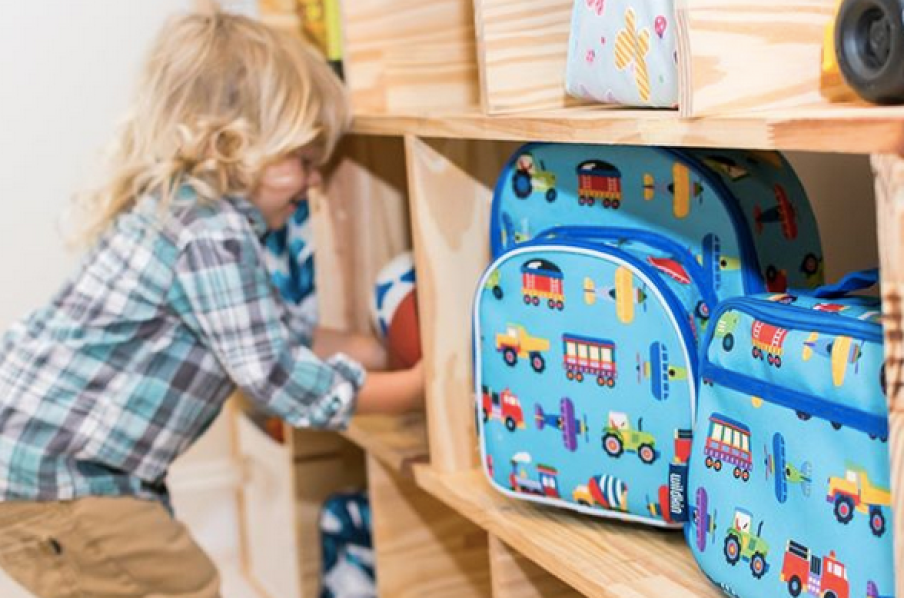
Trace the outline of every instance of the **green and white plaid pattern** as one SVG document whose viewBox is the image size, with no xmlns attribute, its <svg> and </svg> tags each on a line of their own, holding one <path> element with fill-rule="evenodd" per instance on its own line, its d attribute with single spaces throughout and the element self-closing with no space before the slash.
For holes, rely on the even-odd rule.
<svg viewBox="0 0 904 598">
<path fill-rule="evenodd" d="M 0 341 L 0 499 L 64 500 L 89 495 L 131 495 L 168 501 L 164 481 L 170 463 L 207 429 L 236 385 L 264 408 L 298 427 L 341 428 L 347 423 L 364 376 L 361 366 L 340 354 L 323 363 L 309 349 L 313 326 L 311 318 L 281 301 L 269 278 L 259 237 L 267 232 L 261 213 L 244 199 L 231 198 L 201 206 L 187 189 L 163 212 L 152 197 L 143 198 L 132 211 L 122 216 L 85 259 L 77 273 L 47 306 L 13 327 Z"/>
</svg>

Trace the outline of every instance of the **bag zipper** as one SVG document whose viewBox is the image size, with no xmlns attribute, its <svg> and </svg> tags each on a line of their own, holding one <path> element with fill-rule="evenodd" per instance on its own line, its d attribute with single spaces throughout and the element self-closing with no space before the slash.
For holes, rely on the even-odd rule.
<svg viewBox="0 0 904 598">
<path fill-rule="evenodd" d="M 888 438 L 888 423 L 887 418 L 823 399 L 817 396 L 764 382 L 755 378 L 714 365 L 707 357 L 707 350 L 711 345 L 718 321 L 724 313 L 730 310 L 740 311 L 758 320 L 787 329 L 839 336 L 846 336 L 868 342 L 883 343 L 881 326 L 871 323 L 791 305 L 765 303 L 761 300 L 745 297 L 727 299 L 717 308 L 701 348 L 700 369 L 702 378 L 733 390 L 761 398 L 765 401 L 795 410 L 798 414 L 805 414 L 829 421 L 835 425 L 844 425 L 866 433 L 873 437 Z"/>
<path fill-rule="evenodd" d="M 636 240 L 650 247 L 666 252 L 676 258 L 686 269 L 690 277 L 703 296 L 703 302 L 713 310 L 718 303 L 718 299 L 712 286 L 708 283 L 702 267 L 691 252 L 681 245 L 659 234 L 639 229 L 620 227 L 561 226 L 547 229 L 541 232 L 537 237 L 555 237 L 557 233 L 563 233 L 567 236 L 574 234 L 573 240 L 577 240 L 597 238 L 616 241 L 623 240 Z"/>
</svg>

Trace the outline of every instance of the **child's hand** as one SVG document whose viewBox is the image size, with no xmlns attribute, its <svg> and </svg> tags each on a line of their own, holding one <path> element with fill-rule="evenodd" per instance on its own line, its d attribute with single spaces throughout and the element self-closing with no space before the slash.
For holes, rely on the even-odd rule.
<svg viewBox="0 0 904 598">
<path fill-rule="evenodd" d="M 423 409 L 426 382 L 423 361 L 408 369 L 390 372 L 370 372 L 362 388 L 359 393 L 356 414 L 397 414 Z"/>
</svg>

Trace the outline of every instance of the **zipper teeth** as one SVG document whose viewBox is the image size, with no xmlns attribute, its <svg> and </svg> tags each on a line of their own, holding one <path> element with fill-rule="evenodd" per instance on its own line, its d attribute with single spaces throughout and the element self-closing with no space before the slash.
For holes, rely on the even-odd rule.
<svg viewBox="0 0 904 598">
<path fill-rule="evenodd" d="M 693 254 L 685 248 L 658 233 L 624 227 L 600 227 L 562 226 L 544 230 L 541 235 L 553 234 L 557 231 L 572 232 L 578 235 L 578 241 L 588 240 L 594 237 L 605 239 L 615 239 L 626 238 L 637 241 L 650 247 L 670 253 L 677 257 L 688 270 L 689 274 L 698 288 L 706 303 L 714 307 L 718 302 L 714 289 L 710 287 L 701 267 L 697 262 Z M 629 235 L 635 235 L 634 239 Z"/>
<path fill-rule="evenodd" d="M 887 417 L 859 409 L 846 406 L 808 393 L 786 388 L 777 384 L 749 377 L 713 364 L 704 358 L 701 364 L 701 377 L 733 391 L 758 397 L 771 404 L 831 422 L 843 425 L 877 437 L 888 437 L 888 424 Z M 826 411 L 835 413 L 837 417 L 826 415 Z M 782 400 L 776 400 L 776 396 L 782 396 Z"/>
<path fill-rule="evenodd" d="M 712 318 L 715 323 L 726 312 L 732 309 L 737 309 L 760 320 L 764 320 L 792 330 L 809 331 L 855 337 L 861 340 L 882 343 L 883 339 L 881 325 L 859 320 L 852 320 L 842 315 L 814 311 L 810 309 L 790 305 L 778 304 L 748 297 L 728 299 L 721 304 Z M 790 312 L 800 315 L 802 319 L 794 319 L 789 315 L 774 312 Z"/>
</svg>

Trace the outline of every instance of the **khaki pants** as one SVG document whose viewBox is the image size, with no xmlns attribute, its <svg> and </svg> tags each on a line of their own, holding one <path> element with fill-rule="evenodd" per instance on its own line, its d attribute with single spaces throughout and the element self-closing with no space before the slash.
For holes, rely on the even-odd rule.
<svg viewBox="0 0 904 598">
<path fill-rule="evenodd" d="M 162 598 L 219 598 L 219 575 L 213 563 L 193 540 L 185 527 L 177 521 L 158 503 L 123 497 L 109 498 L 91 497 L 69 502 L 0 502 L 0 565 L 12 578 L 40 598 L 112 598 L 139 597 Z"/>
</svg>

